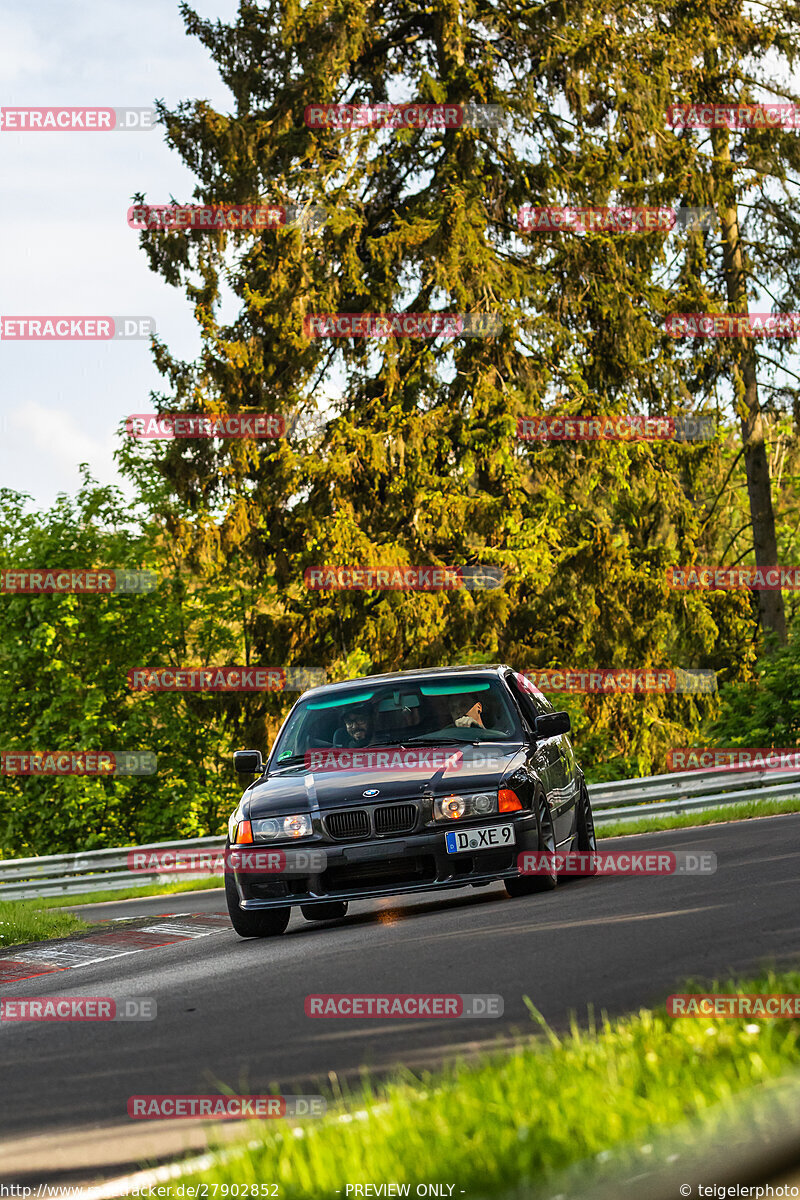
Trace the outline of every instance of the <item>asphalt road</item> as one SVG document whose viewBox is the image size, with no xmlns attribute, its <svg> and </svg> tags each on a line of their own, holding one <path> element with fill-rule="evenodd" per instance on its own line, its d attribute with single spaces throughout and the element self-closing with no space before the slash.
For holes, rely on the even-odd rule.
<svg viewBox="0 0 800 1200">
<path fill-rule="evenodd" d="M 617 1014 L 662 1002 L 684 980 L 753 974 L 763 966 L 800 963 L 800 814 L 602 842 L 601 849 L 629 847 L 714 851 L 719 865 L 714 875 L 574 880 L 551 893 L 510 901 L 501 886 L 353 904 L 346 919 L 324 925 L 309 924 L 297 909 L 283 938 L 245 941 L 228 931 L 3 987 L 3 997 L 70 996 L 155 997 L 158 1019 L 136 1023 L 3 1023 L 0 1027 L 0 1125 L 6 1150 L 0 1149 L 0 1176 L 16 1180 L 92 1177 L 84 1164 L 104 1162 L 107 1173 L 190 1145 L 186 1122 L 175 1122 L 174 1136 L 157 1140 L 149 1122 L 129 1121 L 126 1101 L 133 1094 L 218 1092 L 221 1084 L 245 1093 L 315 1091 L 319 1079 L 357 1077 L 361 1070 L 383 1071 L 399 1062 L 417 1068 L 531 1030 L 526 995 L 556 1028 L 592 1009 Z M 310 1019 L 303 1010 L 307 993 L 409 993 L 491 993 L 503 996 L 505 1014 L 499 1019 Z M 93 920 L 162 913 L 225 912 L 220 891 L 92 906 Z M 95 1153 L 101 1139 L 108 1153 Z"/>
</svg>

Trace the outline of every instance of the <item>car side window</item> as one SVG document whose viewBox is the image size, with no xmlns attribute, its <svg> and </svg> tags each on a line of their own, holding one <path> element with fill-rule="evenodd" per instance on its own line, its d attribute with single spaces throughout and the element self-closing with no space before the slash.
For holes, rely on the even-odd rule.
<svg viewBox="0 0 800 1200">
<path fill-rule="evenodd" d="M 539 691 L 523 676 L 513 671 L 507 678 L 507 682 L 519 704 L 524 716 L 532 729 L 535 729 L 536 717 L 542 715 L 553 712 L 553 707 Z"/>
</svg>

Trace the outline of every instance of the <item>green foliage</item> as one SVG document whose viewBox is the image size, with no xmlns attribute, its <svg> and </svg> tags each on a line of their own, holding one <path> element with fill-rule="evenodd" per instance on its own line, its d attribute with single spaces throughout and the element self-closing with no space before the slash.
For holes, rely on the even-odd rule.
<svg viewBox="0 0 800 1200">
<path fill-rule="evenodd" d="M 706 730 L 709 745 L 763 748 L 791 748 L 800 745 L 800 631 L 796 630 L 785 647 L 775 647 L 772 653 L 760 660 L 756 668 L 757 682 L 746 686 L 732 683 L 721 690 L 719 716 Z"/>
<path fill-rule="evenodd" d="M 206 665 L 210 656 L 234 654 L 235 627 L 224 623 L 232 608 L 229 598 L 211 590 L 199 599 L 178 569 L 167 575 L 169 564 L 155 527 L 138 524 L 115 489 L 97 487 L 87 478 L 74 502 L 62 496 L 50 512 L 28 513 L 22 495 L 0 491 L 0 569 L 27 567 L 107 567 L 156 570 L 163 578 L 158 590 L 140 595 L 2 595 L 0 607 L 0 747 L 3 751 L 84 750 L 150 750 L 158 756 L 158 775 L 137 777 L 11 776 L 0 777 L 0 852 L 3 856 L 52 853 L 219 832 L 239 792 L 229 757 L 252 716 L 242 701 L 214 695 L 132 693 L 126 673 L 137 666 Z M 224 620 L 213 623 L 216 605 Z"/>
<path fill-rule="evenodd" d="M 187 296 L 203 341 L 197 361 L 185 362 L 157 340 L 154 357 L 165 387 L 154 399 L 160 411 L 280 413 L 293 423 L 286 438 L 122 442 L 118 456 L 143 514 L 134 522 L 112 491 L 85 486 L 79 497 L 33 517 L 7 494 L 2 514 L 5 562 L 149 564 L 163 576 L 158 593 L 143 597 L 4 597 L 0 622 L 0 734 L 9 746 L 153 748 L 161 759 L 157 780 L 2 781 L 0 852 L 41 851 L 214 831 L 237 791 L 227 757 L 238 744 L 265 749 L 287 708 L 287 696 L 130 695 L 124 677 L 130 666 L 234 664 L 323 667 L 331 679 L 417 666 L 506 660 L 519 669 L 597 667 L 715 669 L 722 684 L 738 684 L 737 716 L 747 709 L 762 627 L 778 616 L 748 593 L 671 592 L 664 578 L 669 565 L 747 561 L 773 539 L 784 562 L 797 560 L 798 392 L 781 368 L 791 344 L 743 346 L 740 339 L 680 340 L 666 335 L 666 313 L 735 310 L 767 289 L 775 308 L 800 309 L 799 226 L 794 208 L 800 144 L 794 130 L 695 131 L 667 128 L 666 109 L 689 100 L 792 98 L 783 80 L 798 57 L 799 13 L 788 1 L 757 7 L 731 0 L 718 12 L 667 0 L 621 9 L 616 0 L 577 0 L 571 5 L 358 3 L 347 0 L 243 0 L 232 22 L 209 21 L 182 3 L 186 31 L 205 47 L 234 98 L 231 113 L 194 99 L 158 108 L 168 144 L 195 176 L 194 199 L 208 204 L 277 203 L 325 208 L 318 232 L 291 225 L 254 231 L 145 230 L 140 243 L 151 270 Z M 718 714 L 717 699 L 685 695 L 566 697 L 583 765 L 593 780 L 663 770 L 668 748 L 692 743 Z M 680 415 L 688 411 L 714 414 L 719 436 L 709 443 L 532 443 L 516 438 L 519 416 L 549 413 Z M 719 229 L 637 233 L 519 233 L 515 216 L 523 204 L 715 207 L 724 217 Z M 498 128 L 345 131 L 305 126 L 307 104 L 382 101 L 402 95 L 425 101 L 495 105 L 508 117 Z M 304 586 L 304 568 L 325 565 L 478 565 L 503 567 L 503 588 L 449 593 L 316 592 Z M 316 312 L 489 312 L 503 321 L 498 334 L 469 338 L 312 339 L 303 320 Z M 54 819 L 44 826 L 32 818 L 42 803 Z"/>
</svg>

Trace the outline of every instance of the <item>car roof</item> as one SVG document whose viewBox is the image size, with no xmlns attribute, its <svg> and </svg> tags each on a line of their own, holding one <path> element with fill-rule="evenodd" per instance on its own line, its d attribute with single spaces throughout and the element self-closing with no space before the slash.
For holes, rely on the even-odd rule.
<svg viewBox="0 0 800 1200">
<path fill-rule="evenodd" d="M 319 686 L 304 692 L 303 696 L 321 696 L 331 693 L 350 690 L 357 691 L 370 684 L 385 684 L 394 682 L 411 683 L 418 678 L 422 680 L 435 676 L 445 676 L 482 673 L 496 675 L 505 670 L 509 669 L 506 664 L 478 664 L 447 667 L 422 668 L 390 673 L 360 677 Z"/>
</svg>

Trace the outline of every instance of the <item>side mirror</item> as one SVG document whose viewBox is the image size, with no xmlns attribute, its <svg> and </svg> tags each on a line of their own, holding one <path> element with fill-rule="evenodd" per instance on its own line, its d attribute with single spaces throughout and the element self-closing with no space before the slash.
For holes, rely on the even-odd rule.
<svg viewBox="0 0 800 1200">
<path fill-rule="evenodd" d="M 263 771 L 263 761 L 261 752 L 257 750 L 242 750 L 234 753 L 234 766 L 236 771 L 240 774 L 261 774 Z"/>
<path fill-rule="evenodd" d="M 544 739 L 569 733 L 571 729 L 571 721 L 568 713 L 563 711 L 537 716 L 535 724 L 537 738 Z"/>
</svg>

